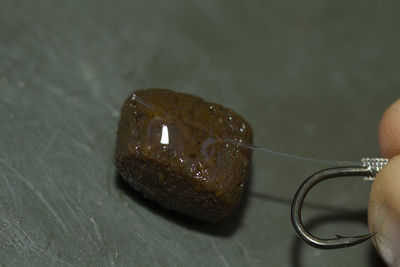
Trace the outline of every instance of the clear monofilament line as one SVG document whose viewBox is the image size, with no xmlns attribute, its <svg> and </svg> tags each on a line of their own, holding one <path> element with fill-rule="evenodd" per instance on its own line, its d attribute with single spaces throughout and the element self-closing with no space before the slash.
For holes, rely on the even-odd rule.
<svg viewBox="0 0 400 267">
<path fill-rule="evenodd" d="M 152 104 L 146 102 L 142 99 L 137 96 L 135 96 L 137 95 L 133 93 L 132 96 L 132 101 L 136 101 L 148 108 L 150 109 L 154 109 L 153 108 Z"/>
<path fill-rule="evenodd" d="M 248 149 L 254 150 L 273 155 L 291 159 L 304 161 L 313 162 L 325 165 L 329 165 L 350 166 L 359 166 L 363 163 L 358 162 L 348 161 L 341 161 L 329 160 L 319 159 L 307 157 L 286 153 L 281 152 L 266 148 L 254 145 L 251 145 L 236 141 L 227 139 L 225 139 L 222 141 L 227 142 L 244 147 Z M 154 109 L 154 106 L 150 103 L 147 102 L 139 97 L 133 93 L 132 96 L 132 101 L 136 101 L 144 106 L 149 109 Z M 168 113 L 164 115 L 170 116 Z"/>
<path fill-rule="evenodd" d="M 235 144 L 239 144 L 239 145 L 256 151 L 260 151 L 266 153 L 282 157 L 305 161 L 318 163 L 326 165 L 337 165 L 341 166 L 352 165 L 356 166 L 360 165 L 360 162 L 344 161 L 325 160 L 307 157 L 291 154 L 276 151 L 262 147 L 253 145 L 249 145 L 241 143 L 235 142 Z"/>
</svg>

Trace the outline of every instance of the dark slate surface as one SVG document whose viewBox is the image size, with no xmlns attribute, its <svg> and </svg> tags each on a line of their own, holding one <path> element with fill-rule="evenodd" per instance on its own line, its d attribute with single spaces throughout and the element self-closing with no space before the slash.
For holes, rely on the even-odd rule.
<svg viewBox="0 0 400 267">
<path fill-rule="evenodd" d="M 369 242 L 353 248 L 331 251 L 314 250 L 300 242 L 291 227 L 289 214 L 291 198 L 303 178 L 326 166 L 286 159 L 255 152 L 249 193 L 236 213 L 223 223 L 212 225 L 196 222 L 161 209 L 137 195 L 114 173 L 113 158 L 119 109 L 124 99 L 134 88 L 161 87 L 195 94 L 233 108 L 253 125 L 256 143 L 279 151 L 326 159 L 356 160 L 361 157 L 378 155 L 376 127 L 386 106 L 399 97 L 400 79 L 399 3 L 391 1 L 163 1 L 15 1 L 0 1 L 0 266 L 114 266 L 375 266 L 380 263 Z M 331 237 L 335 234 L 364 234 L 367 230 L 365 212 L 370 185 L 365 181 L 328 181 L 309 196 L 304 213 L 310 231 L 324 237 Z"/>
</svg>

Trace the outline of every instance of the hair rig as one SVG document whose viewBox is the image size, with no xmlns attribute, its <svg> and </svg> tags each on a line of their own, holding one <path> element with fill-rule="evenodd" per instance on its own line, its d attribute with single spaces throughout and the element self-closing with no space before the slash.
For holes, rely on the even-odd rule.
<svg viewBox="0 0 400 267">
<path fill-rule="evenodd" d="M 298 189 L 293 199 L 291 210 L 291 218 L 293 226 L 298 235 L 308 244 L 314 247 L 322 249 L 330 249 L 350 247 L 361 243 L 372 237 L 376 233 L 365 234 L 367 235 L 346 237 L 337 235 L 337 238 L 327 239 L 321 239 L 310 234 L 305 228 L 302 222 L 301 215 L 302 206 L 307 193 L 317 184 L 327 179 L 345 177 L 365 177 L 368 181 L 373 181 L 380 170 L 388 163 L 388 159 L 384 158 L 363 158 L 358 165 L 332 168 L 326 169 L 315 173 L 303 182 Z"/>
</svg>

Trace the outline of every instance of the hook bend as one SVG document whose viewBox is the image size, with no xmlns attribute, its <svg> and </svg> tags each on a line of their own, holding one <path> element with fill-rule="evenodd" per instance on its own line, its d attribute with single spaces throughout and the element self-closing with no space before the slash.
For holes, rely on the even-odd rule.
<svg viewBox="0 0 400 267">
<path fill-rule="evenodd" d="M 375 177 L 377 173 L 380 169 L 374 168 L 376 167 L 365 162 L 364 158 L 359 166 L 342 167 L 326 169 L 318 172 L 314 174 L 302 183 L 295 195 L 292 203 L 291 212 L 291 218 L 293 226 L 298 235 L 308 244 L 314 247 L 322 249 L 330 249 L 350 247 L 361 243 L 372 237 L 374 233 L 358 236 L 345 237 L 337 235 L 336 238 L 328 239 L 321 239 L 314 236 L 306 230 L 302 222 L 301 215 L 302 206 L 305 198 L 310 189 L 318 183 L 328 179 L 343 177 L 353 177 L 358 176 L 371 177 Z"/>
</svg>

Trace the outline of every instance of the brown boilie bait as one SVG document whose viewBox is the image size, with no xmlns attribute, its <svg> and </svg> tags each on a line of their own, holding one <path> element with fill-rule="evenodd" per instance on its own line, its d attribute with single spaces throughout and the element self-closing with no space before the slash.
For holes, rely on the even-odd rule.
<svg viewBox="0 0 400 267">
<path fill-rule="evenodd" d="M 146 197 L 157 202 L 164 208 L 171 209 L 194 218 L 214 222 L 220 221 L 232 212 L 239 202 L 249 173 L 251 157 L 251 150 L 239 144 L 252 145 L 252 131 L 250 125 L 240 116 L 233 111 L 220 105 L 204 101 L 202 98 L 165 89 L 148 89 L 136 91 L 127 98 L 122 108 L 118 131 L 116 155 L 116 167 L 121 176 L 136 190 Z"/>
</svg>

